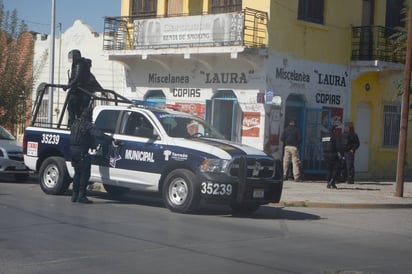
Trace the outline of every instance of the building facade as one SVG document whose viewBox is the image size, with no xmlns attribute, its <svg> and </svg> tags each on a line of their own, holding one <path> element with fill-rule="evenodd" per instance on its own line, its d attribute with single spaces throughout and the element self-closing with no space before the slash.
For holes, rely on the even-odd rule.
<svg viewBox="0 0 412 274">
<path fill-rule="evenodd" d="M 105 17 L 105 29 L 101 36 L 104 53 L 110 64 L 121 64 L 122 69 L 110 70 L 123 83 L 112 87 L 126 96 L 145 104 L 166 104 L 182 111 L 190 112 L 207 120 L 229 139 L 241 142 L 263 150 L 277 157 L 282 157 L 282 145 L 280 135 L 290 119 L 295 119 L 304 137 L 300 148 L 303 171 L 307 174 L 320 174 L 325 172 L 320 136 L 330 123 L 342 129 L 345 121 L 353 122 L 362 142 L 356 157 L 357 176 L 365 178 L 394 178 L 396 173 L 397 141 L 396 124 L 400 116 L 400 98 L 396 96 L 398 86 L 403 76 L 403 53 L 396 52 L 396 43 L 389 37 L 392 28 L 401 24 L 401 0 L 358 0 L 338 1 L 324 0 L 262 1 L 240 0 L 150 0 L 122 0 L 121 17 Z M 407 175 L 412 176 L 410 164 L 406 169 Z M 412 155 L 407 153 L 407 161 L 412 162 Z M 411 147 L 410 133 L 407 147 Z"/>
</svg>

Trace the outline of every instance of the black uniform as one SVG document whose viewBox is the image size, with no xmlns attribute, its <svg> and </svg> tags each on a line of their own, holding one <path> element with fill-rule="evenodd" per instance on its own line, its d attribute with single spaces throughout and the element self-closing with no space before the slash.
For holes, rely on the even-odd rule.
<svg viewBox="0 0 412 274">
<path fill-rule="evenodd" d="M 349 126 L 349 130 L 347 132 L 346 129 L 342 135 L 342 145 L 346 164 L 347 178 L 348 183 L 353 184 L 354 182 L 354 176 L 355 172 L 354 163 L 354 159 L 355 151 L 359 148 L 360 144 L 359 138 L 357 134 L 355 132 L 353 128 L 353 126 Z"/>
<path fill-rule="evenodd" d="M 87 88 L 86 89 L 92 93 L 98 90 L 102 91 L 104 90 L 103 88 L 97 80 L 93 73 L 90 71 L 92 66 L 92 62 L 91 59 L 87 59 L 87 57 L 85 60 L 89 67 L 89 77 L 86 84 Z"/>
<path fill-rule="evenodd" d="M 81 118 L 74 121 L 71 128 L 70 143 L 72 162 L 75 172 L 73 179 L 73 187 L 72 202 L 89 203 L 92 202 L 86 198 L 86 189 L 89 181 L 91 168 L 91 156 L 88 152 L 90 149 L 95 147 L 95 137 L 103 138 L 108 141 L 113 141 L 113 138 L 104 134 L 104 132 L 96 128 L 92 121 L 91 109 L 87 109 L 83 111 Z"/>
<path fill-rule="evenodd" d="M 80 51 L 76 50 L 72 50 L 69 55 L 72 59 L 71 75 L 70 76 L 68 86 L 70 90 L 68 94 L 68 112 L 69 116 L 68 121 L 68 126 L 70 127 L 76 118 L 80 118 L 82 111 L 89 106 L 90 100 L 90 96 L 81 91 L 79 88 L 82 88 L 88 90 L 88 84 L 90 77 L 90 62 L 86 59 L 81 57 Z"/>
<path fill-rule="evenodd" d="M 323 151 L 323 156 L 328 168 L 327 181 L 328 181 L 327 186 L 329 188 L 336 188 L 336 182 L 339 169 L 339 164 L 341 152 L 340 145 L 337 137 L 334 133 L 334 128 L 331 128 L 327 133 L 323 134 L 321 141 L 322 141 Z"/>
</svg>

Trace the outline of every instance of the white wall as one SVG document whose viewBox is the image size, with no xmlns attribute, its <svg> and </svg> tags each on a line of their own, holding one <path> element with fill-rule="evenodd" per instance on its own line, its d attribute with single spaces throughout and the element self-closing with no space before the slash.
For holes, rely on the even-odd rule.
<svg viewBox="0 0 412 274">
<path fill-rule="evenodd" d="M 126 83 L 124 70 L 122 64 L 118 62 L 108 60 L 103 51 L 103 34 L 97 34 L 86 24 L 79 20 L 76 20 L 73 25 L 60 35 L 57 31 L 56 35 L 55 48 L 54 84 L 67 84 L 68 80 L 67 71 L 71 65 L 68 61 L 67 55 L 70 50 L 75 49 L 80 49 L 82 56 L 92 60 L 92 72 L 96 77 L 100 84 L 106 89 L 114 90 L 123 95 L 125 92 L 125 87 Z M 49 54 L 51 45 L 50 36 L 44 41 L 39 33 L 35 41 L 34 52 L 34 82 L 32 100 L 36 99 L 36 91 L 40 83 L 49 83 L 49 61 L 50 57 Z M 53 100 L 55 105 L 53 109 L 61 109 L 65 99 L 66 93 L 60 90 L 55 93 Z M 52 120 L 56 121 L 56 115 L 55 115 Z"/>
</svg>

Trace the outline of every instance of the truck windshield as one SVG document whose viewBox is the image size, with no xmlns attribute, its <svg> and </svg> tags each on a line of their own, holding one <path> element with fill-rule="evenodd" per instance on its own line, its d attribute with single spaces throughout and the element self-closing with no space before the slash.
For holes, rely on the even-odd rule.
<svg viewBox="0 0 412 274">
<path fill-rule="evenodd" d="M 168 135 L 172 137 L 183 138 L 195 138 L 204 137 L 220 139 L 224 139 L 224 136 L 219 133 L 214 129 L 205 121 L 194 116 L 189 116 L 179 115 L 167 113 L 157 113 L 158 118 Z"/>
</svg>

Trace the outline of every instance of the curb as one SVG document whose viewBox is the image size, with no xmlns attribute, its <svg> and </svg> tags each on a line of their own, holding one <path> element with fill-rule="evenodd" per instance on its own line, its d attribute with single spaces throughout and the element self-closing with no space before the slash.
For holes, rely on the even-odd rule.
<svg viewBox="0 0 412 274">
<path fill-rule="evenodd" d="M 304 207 L 327 208 L 340 208 L 361 209 L 395 209 L 412 208 L 412 203 L 406 204 L 382 203 L 383 204 L 365 203 L 327 203 L 319 202 L 297 201 L 283 201 L 281 202 L 268 204 L 271 206 L 280 207 L 278 206 L 285 207 Z"/>
<path fill-rule="evenodd" d="M 265 206 L 280 207 L 295 207 L 328 208 L 336 208 L 359 209 L 399 209 L 412 208 L 412 203 L 344 203 L 322 202 L 313 202 L 307 201 L 292 200 L 288 201 L 281 201 L 278 203 L 270 203 Z M 89 186 L 88 190 L 96 192 L 106 193 L 105 189 L 101 183 L 95 183 Z"/>
</svg>

